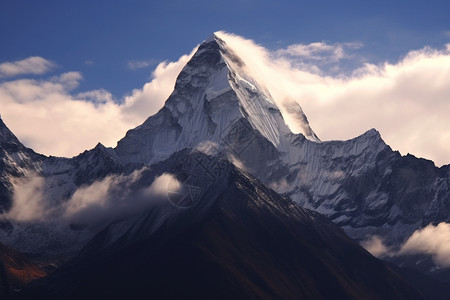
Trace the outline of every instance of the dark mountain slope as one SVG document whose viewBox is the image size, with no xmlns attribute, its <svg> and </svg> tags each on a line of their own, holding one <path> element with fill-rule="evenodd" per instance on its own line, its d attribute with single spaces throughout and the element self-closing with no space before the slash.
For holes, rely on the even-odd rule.
<svg viewBox="0 0 450 300">
<path fill-rule="evenodd" d="M 26 299 L 38 296 L 49 299 L 260 299 L 421 299 L 420 294 L 396 273 L 368 253 L 352 240 L 338 227 L 318 214 L 301 208 L 267 188 L 254 178 L 242 172 L 228 163 L 197 152 L 190 153 L 186 149 L 154 167 L 146 176 L 151 177 L 165 173 L 177 174 L 177 178 L 201 178 L 205 182 L 208 174 L 202 173 L 198 162 L 220 171 L 193 207 L 187 208 L 174 207 L 169 201 L 161 202 L 149 211 L 133 219 L 112 224 L 93 239 L 76 259 L 45 280 L 36 282 L 23 294 Z"/>
</svg>

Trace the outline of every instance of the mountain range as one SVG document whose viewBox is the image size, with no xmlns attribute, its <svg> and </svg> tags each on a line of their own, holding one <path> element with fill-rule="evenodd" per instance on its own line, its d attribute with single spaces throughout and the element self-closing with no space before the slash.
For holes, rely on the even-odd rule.
<svg viewBox="0 0 450 300">
<path fill-rule="evenodd" d="M 375 128 L 349 141 L 321 141 L 310 126 L 301 106 L 294 101 L 277 102 L 261 82 L 257 82 L 237 53 L 215 34 L 200 45 L 197 51 L 178 76 L 174 90 L 160 111 L 126 134 L 113 149 L 100 145 L 73 158 L 47 157 L 25 147 L 0 119 L 0 242 L 41 261 L 54 261 L 55 256 L 72 258 L 44 279 L 33 282 L 23 292 L 24 297 L 39 295 L 43 298 L 121 298 L 146 294 L 164 298 L 178 298 L 185 294 L 200 298 L 326 298 L 420 299 L 431 295 L 418 288 L 398 270 L 372 256 L 357 244 L 376 236 L 381 239 L 389 251 L 394 252 L 416 231 L 430 224 L 450 221 L 450 166 L 436 167 L 433 162 L 410 155 L 403 156 L 386 145 Z M 431 274 L 436 273 L 436 267 L 430 258 L 418 266 L 423 257 L 393 255 L 389 259 L 398 264 L 416 268 Z M 288 116 L 302 131 L 294 134 L 285 121 Z"/>
</svg>

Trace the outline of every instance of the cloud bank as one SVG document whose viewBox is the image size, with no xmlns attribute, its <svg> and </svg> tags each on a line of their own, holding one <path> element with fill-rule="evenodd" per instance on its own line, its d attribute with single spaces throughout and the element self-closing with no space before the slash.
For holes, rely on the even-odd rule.
<svg viewBox="0 0 450 300">
<path fill-rule="evenodd" d="M 416 231 L 413 233 L 401 248 L 399 252 L 400 255 L 409 254 L 422 254 L 431 255 L 434 261 L 437 266 L 446 268 L 450 267 L 450 224 L 442 222 L 435 226 L 431 224 L 424 228 Z"/>
<path fill-rule="evenodd" d="M 88 186 L 80 187 L 73 195 L 63 206 L 64 218 L 71 222 L 91 224 L 95 222 L 105 223 L 139 213 L 144 212 L 152 206 L 163 201 L 168 201 L 168 187 L 169 183 L 178 182 L 172 174 L 165 173 L 155 178 L 150 186 L 140 186 L 138 182 L 144 169 L 132 172 L 129 176 L 121 175 L 115 175 L 109 176 Z"/>
<path fill-rule="evenodd" d="M 450 268 L 450 224 L 448 223 L 442 222 L 437 225 L 430 224 L 424 228 L 416 230 L 403 244 L 396 246 L 386 246 L 382 237 L 375 235 L 361 242 L 361 246 L 377 258 L 392 257 L 398 257 L 408 255 L 430 255 L 437 267 L 442 268 Z"/>
<path fill-rule="evenodd" d="M 321 140 L 342 140 L 353 138 L 372 128 L 379 130 L 384 140 L 393 148 L 404 154 L 408 153 L 434 160 L 439 165 L 450 163 L 450 117 L 450 83 L 450 47 L 440 50 L 427 47 L 409 53 L 398 62 L 379 65 L 365 63 L 349 74 L 342 73 L 332 76 L 323 70 L 331 67 L 321 68 L 320 63 L 313 63 L 317 60 L 333 63 L 350 56 L 345 52 L 363 46 L 357 43 L 337 44 L 316 43 L 307 45 L 294 45 L 274 51 L 270 51 L 250 40 L 229 33 L 219 32 L 218 34 L 244 61 L 256 80 L 265 85 L 277 103 L 281 104 L 296 101 L 301 105 L 313 129 Z M 288 124 L 295 133 L 300 131 L 295 124 Z"/>
<path fill-rule="evenodd" d="M 74 156 L 87 149 L 91 149 L 99 142 L 107 146 L 114 146 L 125 135 L 126 131 L 142 123 L 146 118 L 155 113 L 161 108 L 173 89 L 176 77 L 194 52 L 183 56 L 176 62 L 163 62 L 158 65 L 152 75 L 152 80 L 144 85 L 142 89 L 136 89 L 128 96 L 118 101 L 107 91 L 103 89 L 89 91 L 81 93 L 73 93 L 73 89 L 77 88 L 83 78 L 79 72 L 68 72 L 52 78 L 40 80 L 28 79 L 20 79 L 0 82 L 0 112 L 6 124 L 18 137 L 25 145 L 40 153 L 58 156 Z"/>
<path fill-rule="evenodd" d="M 233 34 L 218 32 L 219 36 L 243 59 L 255 78 L 268 89 L 277 103 L 282 107 L 295 101 L 301 105 L 313 129 L 321 140 L 343 140 L 353 138 L 372 128 L 379 130 L 384 140 L 395 150 L 431 159 L 438 165 L 450 164 L 450 117 L 450 44 L 443 49 L 433 49 L 428 47 L 410 52 L 397 62 L 377 65 L 368 63 L 355 52 L 364 45 L 357 42 L 328 44 L 324 42 L 291 45 L 283 49 L 269 50 L 252 41 Z M 65 156 L 75 155 L 87 148 L 91 148 L 99 141 L 108 146 L 114 146 L 127 130 L 141 123 L 149 116 L 157 112 L 172 91 L 176 77 L 193 52 L 174 62 L 165 62 L 158 65 L 153 73 L 152 80 L 123 99 L 116 99 L 104 89 L 77 94 L 72 93 L 73 87 L 78 85 L 82 78 L 81 74 L 74 72 L 46 80 L 11 80 L 0 83 L 0 110 L 6 123 L 21 140 L 41 153 Z M 290 127 L 295 133 L 301 131 L 290 116 L 285 115 Z"/>
<path fill-rule="evenodd" d="M 111 175 L 89 185 L 82 186 L 75 190 L 71 197 L 63 201 L 55 201 L 52 189 L 52 185 L 43 178 L 37 175 L 33 175 L 18 181 L 14 184 L 14 189 L 12 207 L 9 211 L 0 216 L 0 220 L 5 219 L 16 222 L 37 223 L 48 220 L 79 224 L 103 224 L 145 211 L 154 205 L 168 200 L 168 191 L 170 182 L 170 191 L 174 192 L 176 188 L 182 186 L 173 175 L 166 173 L 156 177 L 151 184 L 143 184 L 141 180 L 145 174 L 146 169 L 144 168 L 127 175 Z"/>
</svg>

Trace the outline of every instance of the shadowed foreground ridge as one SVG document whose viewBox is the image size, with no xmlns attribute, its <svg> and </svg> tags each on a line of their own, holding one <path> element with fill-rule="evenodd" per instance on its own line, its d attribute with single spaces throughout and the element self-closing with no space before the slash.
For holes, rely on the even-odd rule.
<svg viewBox="0 0 450 300">
<path fill-rule="evenodd" d="M 125 221 L 113 224 L 93 238 L 77 258 L 45 280 L 35 282 L 23 295 L 25 300 L 38 296 L 47 299 L 139 299 L 143 298 L 168 299 L 190 298 L 195 299 L 356 299 L 422 299 L 419 293 L 396 273 L 372 256 L 344 234 L 337 226 L 316 213 L 301 208 L 267 188 L 254 178 L 226 162 L 195 152 L 185 150 L 175 154 L 166 161 L 154 166 L 156 174 L 166 172 L 179 174 L 191 169 L 190 165 L 181 167 L 179 162 L 212 161 L 226 170 L 205 192 L 197 205 L 188 209 L 180 209 L 165 202 L 131 221 Z M 161 214 L 167 215 L 161 223 Z M 160 227 L 153 227 L 159 221 Z M 148 176 L 155 176 L 151 171 Z"/>
</svg>

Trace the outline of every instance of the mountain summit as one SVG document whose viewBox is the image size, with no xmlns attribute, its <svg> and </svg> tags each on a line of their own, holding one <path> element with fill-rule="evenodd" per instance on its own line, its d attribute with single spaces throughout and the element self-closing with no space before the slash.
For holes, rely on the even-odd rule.
<svg viewBox="0 0 450 300">
<path fill-rule="evenodd" d="M 292 135 L 272 97 L 265 87 L 254 79 L 247 69 L 245 64 L 233 50 L 220 38 L 214 34 L 198 47 L 197 51 L 178 76 L 173 93 L 169 97 L 164 106 L 156 115 L 150 117 L 140 126 L 128 132 L 125 138 L 119 142 L 116 151 L 121 159 L 126 162 L 133 162 L 152 163 L 166 158 L 172 153 L 187 147 L 194 148 L 206 142 L 216 144 L 222 149 L 239 132 L 246 130 L 256 131 L 282 153 L 287 151 L 288 136 Z M 303 120 L 304 136 L 309 139 L 315 141 L 319 140 L 309 125 L 299 105 L 290 108 L 298 114 L 298 120 Z"/>
</svg>

